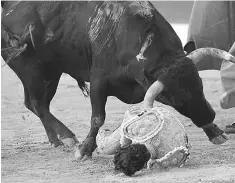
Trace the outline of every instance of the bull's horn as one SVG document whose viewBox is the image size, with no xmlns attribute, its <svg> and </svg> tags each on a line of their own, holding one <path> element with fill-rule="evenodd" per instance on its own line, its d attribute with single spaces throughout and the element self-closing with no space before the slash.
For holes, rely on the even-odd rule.
<svg viewBox="0 0 235 183">
<path fill-rule="evenodd" d="M 149 108 L 153 108 L 153 104 L 156 97 L 163 91 L 164 87 L 162 83 L 157 80 L 158 81 L 156 81 L 150 86 L 145 95 L 144 100 L 144 107 L 145 109 Z"/>
<path fill-rule="evenodd" d="M 192 60 L 195 65 L 199 62 L 204 60 L 206 56 L 213 57 L 211 58 L 225 60 L 235 63 L 235 57 L 229 53 L 225 51 L 215 48 L 200 48 L 196 50 L 195 50 L 188 55 L 186 56 L 191 59 L 192 59 Z"/>
</svg>

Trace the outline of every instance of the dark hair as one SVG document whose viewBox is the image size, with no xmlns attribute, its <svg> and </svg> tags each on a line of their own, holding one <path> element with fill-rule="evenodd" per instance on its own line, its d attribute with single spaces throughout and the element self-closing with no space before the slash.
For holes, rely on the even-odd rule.
<svg viewBox="0 0 235 183">
<path fill-rule="evenodd" d="M 115 171 L 120 171 L 124 173 L 125 175 L 129 176 L 134 175 L 137 171 L 141 170 L 151 157 L 150 153 L 147 149 L 145 145 L 141 144 L 131 144 L 131 145 L 124 147 L 120 147 L 120 148 L 116 150 L 114 157 Z"/>
</svg>

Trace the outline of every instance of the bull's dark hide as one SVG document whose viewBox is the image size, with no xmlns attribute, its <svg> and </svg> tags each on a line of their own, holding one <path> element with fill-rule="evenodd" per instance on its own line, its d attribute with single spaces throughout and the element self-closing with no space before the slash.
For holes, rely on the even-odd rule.
<svg viewBox="0 0 235 183">
<path fill-rule="evenodd" d="M 20 46 L 27 44 L 27 49 L 8 63 L 9 67 L 14 71 L 23 83 L 25 95 L 25 106 L 40 118 L 45 128 L 50 142 L 56 145 L 68 143 L 68 139 L 76 140 L 75 135 L 55 117 L 49 111 L 50 102 L 55 94 L 61 74 L 66 73 L 75 78 L 85 94 L 87 90 L 85 82 L 90 82 L 90 97 L 92 108 L 91 126 L 89 134 L 80 146 L 81 157 L 90 156 L 96 147 L 95 139 L 99 129 L 103 124 L 106 116 L 105 107 L 108 96 L 114 96 L 129 104 L 138 103 L 142 101 L 148 88 L 154 81 L 159 80 L 164 86 L 164 90 L 156 100 L 172 106 L 182 114 L 190 118 L 199 128 L 213 121 L 215 113 L 204 97 L 201 80 L 196 68 L 191 59 L 186 57 L 180 40 L 170 25 L 155 8 L 150 2 L 125 1 L 105 1 L 101 2 L 93 1 L 22 1 L 14 2 L 6 1 L 3 7 L 2 16 L 2 47 L 14 46 L 10 43 L 15 42 Z M 2 57 L 7 61 L 14 49 L 2 50 Z M 6 35 L 14 35 L 7 39 Z M 25 35 L 25 31 L 30 33 Z M 147 40 L 148 36 L 152 39 Z"/>
</svg>

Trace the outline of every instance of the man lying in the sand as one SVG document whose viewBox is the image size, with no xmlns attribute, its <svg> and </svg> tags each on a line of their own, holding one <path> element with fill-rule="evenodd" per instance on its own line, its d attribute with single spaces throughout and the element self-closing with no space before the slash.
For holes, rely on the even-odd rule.
<svg viewBox="0 0 235 183">
<path fill-rule="evenodd" d="M 129 176 L 133 175 L 137 171 L 143 169 L 147 162 L 147 168 L 151 168 L 154 164 L 162 167 L 183 166 L 186 161 L 189 157 L 189 148 L 187 135 L 183 126 L 174 114 L 163 108 L 159 107 L 153 107 L 153 100 L 149 104 L 149 99 L 145 98 L 144 103 L 144 112 L 141 107 L 133 106 L 126 112 L 122 124 L 112 133 L 108 130 L 100 130 L 96 138 L 97 144 L 97 149 L 99 153 L 110 155 L 115 154 L 114 158 L 115 170 L 120 171 Z"/>
</svg>

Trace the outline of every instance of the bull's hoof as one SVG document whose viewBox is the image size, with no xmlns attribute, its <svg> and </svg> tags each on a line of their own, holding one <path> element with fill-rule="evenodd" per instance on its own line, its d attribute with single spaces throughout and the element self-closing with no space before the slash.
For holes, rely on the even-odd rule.
<svg viewBox="0 0 235 183">
<path fill-rule="evenodd" d="M 74 138 L 65 138 L 61 139 L 61 141 L 65 147 L 72 147 L 77 143 L 79 143 L 76 137 L 72 137 Z"/>
<path fill-rule="evenodd" d="M 78 161 L 82 161 L 80 160 L 84 161 L 89 160 L 92 158 L 92 153 L 95 149 L 96 148 L 96 144 L 95 140 L 91 137 L 89 138 L 88 138 L 81 144 L 76 147 L 75 154 L 75 160 Z"/>
<path fill-rule="evenodd" d="M 49 141 L 50 145 L 55 147 L 55 148 L 63 145 L 63 144 L 57 137 L 55 138 L 50 138 L 49 136 Z"/>
<path fill-rule="evenodd" d="M 225 133 L 229 134 L 234 133 L 235 135 L 235 122 L 230 125 L 226 126 L 225 131 L 224 129 Z"/>
<path fill-rule="evenodd" d="M 218 126 L 212 123 L 207 125 L 206 125 L 202 127 L 204 131 L 208 137 L 210 141 L 214 144 L 218 145 L 222 144 L 228 140 L 228 138 L 226 134 L 225 135 L 224 131 L 219 128 L 218 127 Z"/>
<path fill-rule="evenodd" d="M 210 140 L 213 144 L 219 145 L 225 143 L 228 139 L 228 138 L 225 134 L 224 132 L 223 134 Z"/>
<path fill-rule="evenodd" d="M 82 154 L 79 147 L 77 147 L 75 151 L 75 161 L 82 161 L 91 160 L 92 158 L 92 156 L 84 155 L 82 155 Z"/>
<path fill-rule="evenodd" d="M 75 160 L 80 160 L 81 158 L 81 153 L 78 145 L 75 149 L 75 155 L 74 153 Z"/>
</svg>

